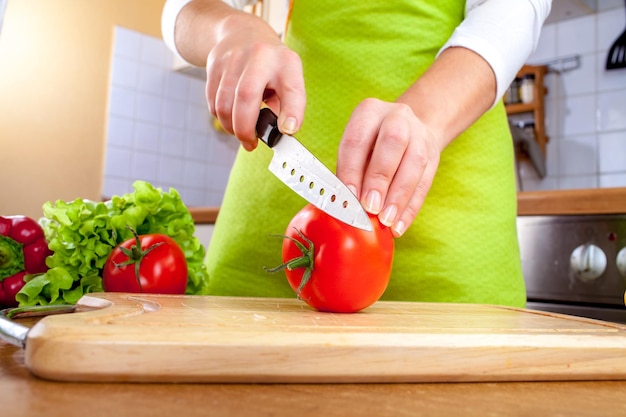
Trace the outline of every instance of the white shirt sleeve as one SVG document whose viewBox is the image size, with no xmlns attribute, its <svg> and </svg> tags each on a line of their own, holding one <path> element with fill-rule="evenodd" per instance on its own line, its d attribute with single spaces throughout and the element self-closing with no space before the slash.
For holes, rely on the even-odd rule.
<svg viewBox="0 0 626 417">
<path fill-rule="evenodd" d="M 191 0 L 166 0 L 162 11 L 161 22 L 161 26 L 162 36 L 165 43 L 169 48 L 173 52 L 181 59 L 184 60 L 179 53 L 175 44 L 175 25 L 177 17 L 180 12 Z M 222 0 L 232 7 L 242 10 L 245 6 L 255 4 L 256 0 Z"/>
<path fill-rule="evenodd" d="M 457 27 L 448 41 L 440 50 L 439 54 L 448 47 L 458 46 L 467 48 L 479 54 L 488 62 L 495 74 L 497 86 L 496 98 L 493 105 L 497 104 L 521 68 L 537 46 L 542 26 L 550 11 L 552 0 L 467 0 L 466 5 L 466 16 L 463 22 Z"/>
</svg>

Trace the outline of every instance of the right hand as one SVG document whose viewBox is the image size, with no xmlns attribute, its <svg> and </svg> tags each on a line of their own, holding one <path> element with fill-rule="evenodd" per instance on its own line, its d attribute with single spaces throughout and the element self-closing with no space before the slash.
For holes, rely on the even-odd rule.
<svg viewBox="0 0 626 417">
<path fill-rule="evenodd" d="M 206 66 L 207 76 L 206 93 L 209 110 L 217 118 L 224 129 L 238 138 L 246 150 L 251 151 L 257 147 L 256 125 L 261 105 L 264 101 L 278 116 L 278 126 L 282 133 L 293 134 L 301 127 L 306 101 L 302 65 L 300 58 L 296 53 L 283 44 L 274 30 L 260 18 L 252 15 L 236 14 L 226 19 L 220 28 L 218 41 L 209 53 Z"/>
</svg>

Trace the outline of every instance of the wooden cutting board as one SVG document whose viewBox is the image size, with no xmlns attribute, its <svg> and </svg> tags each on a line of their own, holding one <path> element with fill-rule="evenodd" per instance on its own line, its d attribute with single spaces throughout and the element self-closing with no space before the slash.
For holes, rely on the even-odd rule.
<svg viewBox="0 0 626 417">
<path fill-rule="evenodd" d="M 352 315 L 315 312 L 300 300 L 216 297 L 139 295 L 106 293 L 84 296 L 79 303 L 80 312 L 46 317 L 37 323 L 28 334 L 25 353 L 26 366 L 35 374 L 46 379 L 72 381 L 217 382 L 393 382 L 510 381 L 605 379 L 626 379 L 626 326 L 565 315 L 485 305 L 379 302 L 364 311 Z"/>
</svg>

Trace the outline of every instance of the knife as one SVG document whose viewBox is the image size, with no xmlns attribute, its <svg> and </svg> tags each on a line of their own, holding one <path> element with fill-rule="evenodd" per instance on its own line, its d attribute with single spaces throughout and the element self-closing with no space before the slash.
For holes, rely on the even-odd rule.
<svg viewBox="0 0 626 417">
<path fill-rule="evenodd" d="M 256 127 L 257 137 L 275 152 L 268 169 L 281 181 L 306 200 L 331 216 L 349 225 L 368 231 L 373 230 L 369 217 L 354 194 L 320 161 L 298 141 L 295 137 L 281 133 L 277 126 L 277 116 L 268 108 L 261 108 Z"/>
<path fill-rule="evenodd" d="M 52 305 L 23 307 L 9 308 L 0 310 L 0 340 L 24 349 L 27 343 L 28 335 L 30 328 L 20 324 L 11 320 L 12 318 L 29 317 L 41 317 L 49 315 L 58 314 L 70 313 L 78 311 L 76 305 Z"/>
</svg>

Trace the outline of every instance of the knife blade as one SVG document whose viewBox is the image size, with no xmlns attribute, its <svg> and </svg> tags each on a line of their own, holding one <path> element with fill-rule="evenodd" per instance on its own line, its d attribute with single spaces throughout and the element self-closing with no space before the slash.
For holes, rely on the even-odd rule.
<svg viewBox="0 0 626 417">
<path fill-rule="evenodd" d="M 295 137 L 281 133 L 277 126 L 277 116 L 268 108 L 261 108 L 256 128 L 257 137 L 273 150 L 274 154 L 268 168 L 278 179 L 303 198 L 331 216 L 349 225 L 368 231 L 373 230 L 369 217 L 354 194 L 320 161 L 298 141 Z"/>
</svg>

